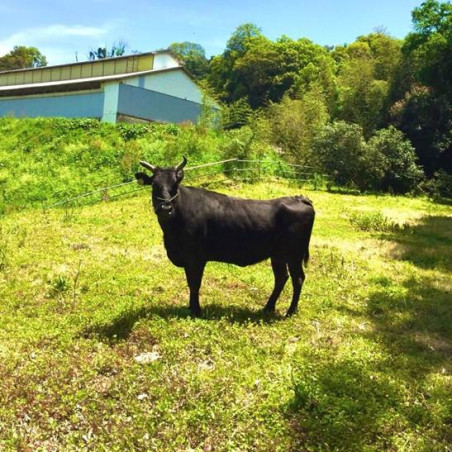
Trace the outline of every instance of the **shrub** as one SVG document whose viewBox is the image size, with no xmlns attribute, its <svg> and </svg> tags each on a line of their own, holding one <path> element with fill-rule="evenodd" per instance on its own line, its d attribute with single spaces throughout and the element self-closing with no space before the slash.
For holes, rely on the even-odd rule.
<svg viewBox="0 0 452 452">
<path fill-rule="evenodd" d="M 424 184 L 423 189 L 430 195 L 434 197 L 440 197 L 452 199 L 452 175 L 440 170 L 434 174 L 433 178 Z"/>
<path fill-rule="evenodd" d="M 404 137 L 403 133 L 391 126 L 389 128 L 380 130 L 369 140 L 368 145 L 373 153 L 383 156 L 384 174 L 377 188 L 395 193 L 403 194 L 411 191 L 417 186 L 423 177 L 423 171 L 416 163 L 416 156 L 415 151 L 410 142 Z"/>
<path fill-rule="evenodd" d="M 355 186 L 362 190 L 373 188 L 383 175 L 383 160 L 380 154 L 371 147 L 367 146 L 363 136 L 363 132 L 360 126 L 342 121 L 337 121 L 323 127 L 314 139 L 312 147 L 314 160 L 321 169 L 332 177 L 335 183 L 342 186 Z"/>
</svg>

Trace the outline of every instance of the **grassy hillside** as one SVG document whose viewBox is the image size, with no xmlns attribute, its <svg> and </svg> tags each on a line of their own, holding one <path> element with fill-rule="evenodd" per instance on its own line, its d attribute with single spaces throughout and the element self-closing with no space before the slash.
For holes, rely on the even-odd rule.
<svg viewBox="0 0 452 452">
<path fill-rule="evenodd" d="M 278 159 L 270 147 L 253 139 L 253 134 L 246 128 L 237 131 L 219 132 L 202 127 L 189 125 L 179 127 L 172 124 L 165 125 L 159 124 L 135 125 L 123 124 L 113 125 L 87 119 L 74 119 L 52 118 L 28 119 L 0 118 L 0 215 L 31 206 L 47 206 L 83 193 L 132 180 L 140 159 L 146 159 L 156 164 L 167 165 L 179 163 L 182 155 L 187 155 L 190 165 L 216 161 L 231 157 L 253 157 Z"/>
<path fill-rule="evenodd" d="M 136 197 L 77 208 L 12 212 L 0 219 L 0 450 L 191 450 L 208 451 L 393 450 L 416 451 L 447 450 L 452 441 L 452 234 L 452 208 L 422 199 L 382 196 L 355 196 L 305 191 L 293 185 L 274 181 L 263 184 L 222 186 L 222 192 L 259 199 L 303 192 L 312 198 L 318 214 L 312 238 L 311 259 L 299 314 L 287 320 L 283 316 L 290 299 L 290 283 L 277 306 L 277 315 L 268 317 L 259 313 L 273 287 L 269 262 L 246 268 L 211 263 L 207 266 L 201 296 L 205 318 L 191 319 L 187 308 L 188 292 L 183 272 L 168 263 L 157 223 L 144 191 Z"/>
</svg>

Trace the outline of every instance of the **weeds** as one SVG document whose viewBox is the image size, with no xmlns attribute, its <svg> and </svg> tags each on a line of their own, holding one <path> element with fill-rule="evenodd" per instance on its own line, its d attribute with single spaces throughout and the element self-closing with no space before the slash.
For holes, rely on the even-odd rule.
<svg viewBox="0 0 452 452">
<path fill-rule="evenodd" d="M 405 223 L 401 224 L 390 219 L 385 216 L 380 212 L 353 212 L 349 214 L 349 220 L 352 225 L 359 230 L 366 232 L 396 232 L 407 231 L 409 228 L 409 224 Z"/>
</svg>

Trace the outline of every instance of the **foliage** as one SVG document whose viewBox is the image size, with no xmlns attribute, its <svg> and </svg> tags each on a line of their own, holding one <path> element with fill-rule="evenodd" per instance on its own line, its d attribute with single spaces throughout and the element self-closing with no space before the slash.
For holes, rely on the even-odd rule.
<svg viewBox="0 0 452 452">
<path fill-rule="evenodd" d="M 406 193 L 414 190 L 422 180 L 423 172 L 416 164 L 416 157 L 414 149 L 409 141 L 405 138 L 401 132 L 393 127 L 380 130 L 369 140 L 368 145 L 373 150 L 375 154 L 380 154 L 384 157 L 383 168 L 384 175 L 378 184 L 378 188 L 395 193 Z"/>
<path fill-rule="evenodd" d="M 436 198 L 443 198 L 452 199 L 452 176 L 444 171 L 441 170 L 434 174 L 433 178 L 424 183 L 423 188 L 427 193 Z"/>
<path fill-rule="evenodd" d="M 199 44 L 185 41 L 180 43 L 176 42 L 171 44 L 169 48 L 176 56 L 184 62 L 185 67 L 192 76 L 196 79 L 202 79 L 206 78 L 209 72 L 209 63 L 206 57 L 204 48 Z"/>
<path fill-rule="evenodd" d="M 381 211 L 373 211 L 371 212 L 352 212 L 349 216 L 349 220 L 351 224 L 361 231 L 372 232 L 396 232 L 409 229 L 408 225 L 399 223 L 386 217 Z"/>
<path fill-rule="evenodd" d="M 253 117 L 253 111 L 249 105 L 249 104 L 243 97 L 235 102 L 223 106 L 222 110 L 221 119 L 221 123 L 222 127 L 226 130 L 240 127 L 248 124 L 252 121 Z"/>
<path fill-rule="evenodd" d="M 301 87 L 309 84 L 311 80 L 308 74 L 300 74 L 303 68 L 310 65 L 310 75 L 320 68 L 328 67 L 324 60 L 330 58 L 326 50 L 306 39 L 296 41 L 284 36 L 274 42 L 265 37 L 256 26 L 249 24 L 243 24 L 233 33 L 223 54 L 214 58 L 211 63 L 212 70 L 209 77 L 209 81 L 223 101 L 232 102 L 245 98 L 250 105 L 254 109 L 264 106 L 271 102 L 277 102 L 281 100 L 284 94 L 291 89 L 299 91 Z M 320 82 L 327 92 L 330 88 L 328 81 L 328 74 Z"/>
<path fill-rule="evenodd" d="M 380 130 L 366 142 L 359 126 L 340 121 L 322 128 L 313 140 L 313 161 L 317 161 L 320 168 L 332 176 L 338 185 L 356 186 L 361 190 L 367 189 L 388 191 L 395 193 L 405 193 L 413 191 L 419 184 L 423 177 L 423 171 L 416 163 L 416 156 L 412 146 L 402 133 L 393 127 Z"/>
<path fill-rule="evenodd" d="M 112 45 L 110 49 L 106 47 L 100 47 L 96 50 L 91 50 L 89 53 L 89 60 L 93 61 L 102 59 L 122 56 L 126 54 L 127 43 L 123 41 L 119 41 L 119 42 Z"/>
<path fill-rule="evenodd" d="M 376 130 L 384 125 L 385 113 L 387 109 L 390 84 L 400 60 L 400 54 L 401 42 L 381 33 L 375 33 L 365 36 L 358 37 L 357 41 L 344 49 L 345 54 L 339 68 L 339 118 L 360 125 L 363 129 L 365 137 L 368 138 Z"/>
<path fill-rule="evenodd" d="M 369 140 L 377 131 L 392 125 L 402 131 L 412 144 L 420 164 L 429 178 L 439 170 L 451 173 L 451 91 L 452 81 L 450 77 L 451 48 L 450 4 L 429 0 L 413 11 L 414 32 L 409 34 L 404 41 L 393 38 L 383 31 L 379 31 L 358 37 L 352 44 L 330 48 L 323 48 L 304 38 L 296 40 L 283 36 L 273 41 L 264 36 L 255 24 L 243 24 L 233 33 L 223 54 L 213 57 L 209 63 L 210 69 L 208 84 L 231 111 L 246 112 L 246 104 L 253 109 L 273 109 L 287 94 L 293 99 L 302 99 L 307 93 L 315 92 L 326 107 L 332 120 L 340 120 L 361 126 L 365 140 Z M 229 121 L 233 126 L 247 124 L 249 119 L 242 114 L 242 119 Z M 313 136 L 316 131 L 310 130 L 305 133 Z"/>
<path fill-rule="evenodd" d="M 4 71 L 28 68 L 47 66 L 47 62 L 46 58 L 38 49 L 34 47 L 18 46 L 14 46 L 13 50 L 8 53 L 0 58 L 0 71 Z"/>
<path fill-rule="evenodd" d="M 398 128 L 409 138 L 415 148 L 419 161 L 429 178 L 437 171 L 441 169 L 450 172 L 452 153 L 452 138 L 450 133 L 452 122 L 450 115 L 451 107 L 451 102 L 447 95 L 438 95 L 428 87 L 413 85 L 401 100 L 394 104 L 391 110 L 393 124 Z"/>
<path fill-rule="evenodd" d="M 210 63 L 210 73 L 208 79 L 209 83 L 222 101 L 234 102 L 244 96 L 244 92 L 240 92 L 240 88 L 234 69 L 234 64 L 237 59 L 245 54 L 252 40 L 262 37 L 260 29 L 255 24 L 247 23 L 238 27 L 228 40 L 226 48 L 222 55 L 213 57 Z"/>
<path fill-rule="evenodd" d="M 293 163 L 301 164 L 311 166 L 312 162 L 311 146 L 316 133 L 321 127 L 325 125 L 328 119 L 327 108 L 321 99 L 321 95 L 311 92 L 305 95 L 302 99 L 293 100 L 286 95 L 280 103 L 271 104 L 266 112 L 266 117 L 271 129 L 271 139 L 273 143 L 279 147 L 287 160 Z"/>
<path fill-rule="evenodd" d="M 88 119 L 66 119 L 58 118 L 24 119 L 2 118 L 0 122 L 0 212 L 35 205 L 49 205 L 83 193 L 124 182 L 132 181 L 140 159 L 166 165 L 186 155 L 192 164 L 221 160 L 221 152 L 226 135 L 192 125 L 182 127 L 171 124 L 166 125 L 152 124 L 123 124 L 113 125 Z"/>
<path fill-rule="evenodd" d="M 414 9 L 412 13 L 414 31 L 407 36 L 404 47 L 404 52 L 410 55 L 414 62 L 414 67 L 419 81 L 427 86 L 431 86 L 440 92 L 451 92 L 452 75 L 452 5 L 448 2 L 440 2 L 436 0 L 427 0 L 421 4 L 421 6 Z"/>
<path fill-rule="evenodd" d="M 396 80 L 403 88 L 397 87 L 399 94 L 395 107 L 396 114 L 394 120 L 394 124 L 403 131 L 413 144 L 419 157 L 420 164 L 424 167 L 428 178 L 441 169 L 451 174 L 452 144 L 450 133 L 452 122 L 451 112 L 452 86 L 452 5 L 448 2 L 441 2 L 434 0 L 427 0 L 418 7 L 414 9 L 412 15 L 414 31 L 407 36 L 403 48 L 403 64 L 409 71 L 401 80 Z"/>
<path fill-rule="evenodd" d="M 331 176 L 336 184 L 341 185 L 358 187 L 361 191 L 370 188 L 375 188 L 376 181 L 380 180 L 384 173 L 384 166 L 382 154 L 377 153 L 375 148 L 368 146 L 364 139 L 362 129 L 357 125 L 348 123 L 341 121 L 337 121 L 333 123 L 325 125 L 314 138 L 312 146 L 313 151 L 313 161 L 324 171 Z"/>
</svg>

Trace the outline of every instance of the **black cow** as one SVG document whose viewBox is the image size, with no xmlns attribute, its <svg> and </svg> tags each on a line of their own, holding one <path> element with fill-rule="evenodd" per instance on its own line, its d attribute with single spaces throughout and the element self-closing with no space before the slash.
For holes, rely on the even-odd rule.
<svg viewBox="0 0 452 452">
<path fill-rule="evenodd" d="M 183 169 L 187 162 L 185 156 L 182 163 L 173 168 L 160 168 L 140 160 L 141 165 L 152 172 L 151 176 L 141 172 L 134 174 L 140 184 L 152 186 L 152 203 L 164 236 L 164 243 L 168 257 L 174 265 L 184 268 L 190 291 L 189 307 L 193 315 L 200 316 L 199 291 L 205 266 L 208 261 L 232 263 L 241 266 L 248 266 L 270 258 L 275 280 L 274 289 L 264 309 L 267 313 L 274 311 L 276 302 L 287 280 L 289 271 L 293 286 L 293 297 L 286 316 L 296 313 L 302 287 L 305 277 L 302 262 L 306 264 L 309 258 L 309 245 L 315 214 L 311 201 L 303 196 L 286 197 L 270 200 L 253 200 L 231 197 L 204 189 L 180 185 L 184 175 Z"/>
</svg>

